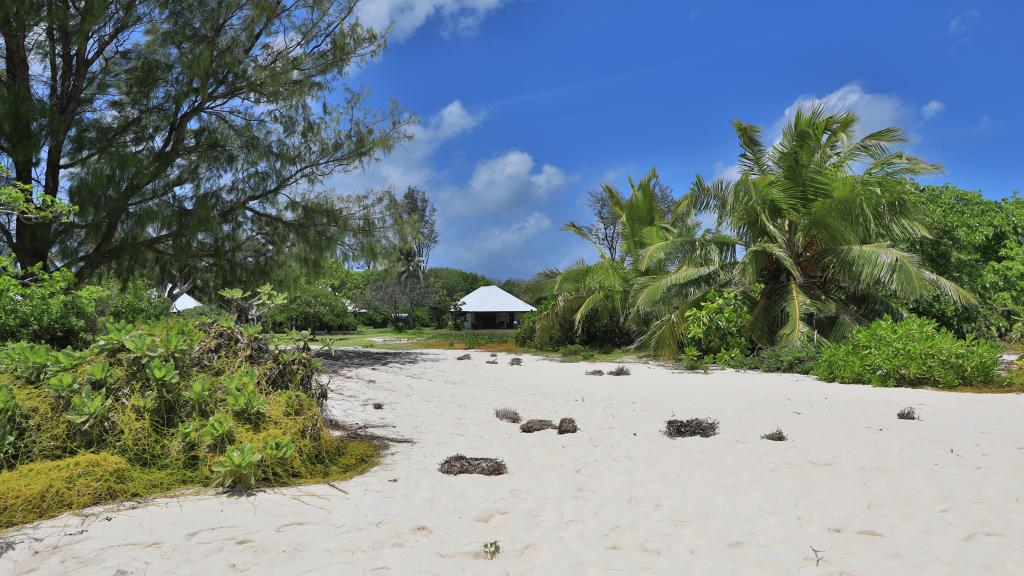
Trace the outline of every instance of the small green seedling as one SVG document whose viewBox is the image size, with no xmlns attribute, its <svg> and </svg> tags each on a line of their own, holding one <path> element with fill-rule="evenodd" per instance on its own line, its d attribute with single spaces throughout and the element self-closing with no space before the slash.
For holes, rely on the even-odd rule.
<svg viewBox="0 0 1024 576">
<path fill-rule="evenodd" d="M 500 543 L 496 540 L 489 542 L 485 543 L 482 547 L 484 555 L 490 560 L 492 560 L 501 552 L 501 548 Z"/>
</svg>

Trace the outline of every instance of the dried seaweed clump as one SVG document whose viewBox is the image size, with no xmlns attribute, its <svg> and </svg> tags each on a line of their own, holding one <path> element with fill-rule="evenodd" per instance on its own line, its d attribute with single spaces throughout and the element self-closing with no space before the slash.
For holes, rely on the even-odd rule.
<svg viewBox="0 0 1024 576">
<path fill-rule="evenodd" d="M 897 419 L 908 420 L 917 420 L 918 418 L 915 409 L 912 407 L 906 407 L 897 412 Z"/>
<path fill-rule="evenodd" d="M 498 356 L 498 354 L 496 353 L 490 353 L 490 357 L 494 358 Z"/>
<path fill-rule="evenodd" d="M 514 366 L 521 366 L 522 364 L 522 359 L 517 357 L 515 357 L 510 360 L 509 365 Z"/>
<path fill-rule="evenodd" d="M 613 376 L 627 376 L 631 374 L 630 370 L 628 367 L 620 365 L 614 369 L 608 372 L 607 374 Z"/>
<path fill-rule="evenodd" d="M 489 360 L 484 363 L 488 364 L 495 365 L 499 362 L 495 359 L 491 360 Z"/>
<path fill-rule="evenodd" d="M 558 435 L 576 433 L 578 430 L 575 420 L 572 418 L 562 418 L 559 422 L 557 430 Z"/>
<path fill-rule="evenodd" d="M 495 409 L 495 416 L 500 420 L 511 423 L 521 423 L 521 417 L 517 411 L 508 407 Z"/>
<path fill-rule="evenodd" d="M 503 461 L 493 458 L 489 458 L 467 457 L 461 454 L 456 454 L 445 459 L 439 466 L 438 470 L 443 473 L 449 475 L 472 474 L 478 474 L 488 476 L 492 476 L 503 475 L 507 473 L 507 467 Z"/>
<path fill-rule="evenodd" d="M 585 375 L 592 376 L 602 376 L 605 374 L 603 370 L 599 369 L 594 369 L 596 370 L 591 370 L 585 371 Z"/>
<path fill-rule="evenodd" d="M 463 360 L 469 360 L 471 359 L 471 355 L 467 353 L 459 356 L 455 359 L 462 361 Z"/>
<path fill-rule="evenodd" d="M 550 420 L 538 419 L 530 419 L 523 423 L 520 427 L 521 432 L 526 433 L 531 433 L 556 428 L 555 424 Z"/>
<path fill-rule="evenodd" d="M 718 421 L 706 418 L 692 418 L 685 420 L 668 420 L 666 423 L 666 429 L 665 433 L 669 438 L 692 437 L 697 437 L 707 438 L 717 434 L 719 425 Z"/>
<path fill-rule="evenodd" d="M 384 409 L 383 408 L 383 403 L 379 402 L 374 402 L 372 405 L 373 409 L 378 410 Z"/>
<path fill-rule="evenodd" d="M 761 438 L 762 439 L 774 441 L 786 441 L 787 437 L 781 429 L 782 428 L 777 428 L 776 430 L 762 435 Z"/>
</svg>

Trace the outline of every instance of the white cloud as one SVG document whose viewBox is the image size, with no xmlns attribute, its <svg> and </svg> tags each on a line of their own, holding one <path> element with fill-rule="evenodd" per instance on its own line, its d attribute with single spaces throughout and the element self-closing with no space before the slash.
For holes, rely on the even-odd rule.
<svg viewBox="0 0 1024 576">
<path fill-rule="evenodd" d="M 472 266 L 483 264 L 495 258 L 512 256 L 520 252 L 528 242 L 552 227 L 552 222 L 545 214 L 534 212 L 509 225 L 489 227 L 479 231 L 469 241 L 462 244 L 455 252 L 459 262 Z"/>
<path fill-rule="evenodd" d="M 961 12 L 955 15 L 949 22 L 947 31 L 950 36 L 961 38 L 969 36 L 973 24 L 980 18 L 981 14 L 976 10 L 970 9 Z"/>
<path fill-rule="evenodd" d="M 942 102 L 935 99 L 931 100 L 921 108 L 921 113 L 926 120 L 932 118 L 944 109 L 946 105 Z"/>
<path fill-rule="evenodd" d="M 912 116 L 912 109 L 896 96 L 886 94 L 865 92 L 859 83 L 854 82 L 846 85 L 831 93 L 821 97 L 807 95 L 798 97 L 784 112 L 782 116 L 773 125 L 772 134 L 777 138 L 786 124 L 791 121 L 798 109 L 822 105 L 828 112 L 851 111 L 860 118 L 858 133 L 862 136 L 883 128 L 904 125 Z"/>
<path fill-rule="evenodd" d="M 379 190 L 390 187 L 400 191 L 409 186 L 423 187 L 437 176 L 431 164 L 433 154 L 443 143 L 476 127 L 482 119 L 482 114 L 475 115 L 468 112 L 459 100 L 454 100 L 426 122 L 413 125 L 408 129 L 414 139 L 403 144 L 380 160 L 355 173 L 335 176 L 328 181 L 327 186 L 342 194 L 364 192 L 368 190 Z"/>
<path fill-rule="evenodd" d="M 407 39 L 430 18 L 438 14 L 442 19 L 445 32 L 453 30 L 461 34 L 469 35 L 474 34 L 485 17 L 505 4 L 509 0 L 365 0 L 357 6 L 357 14 L 361 22 L 376 29 L 383 29 L 393 23 L 392 37 L 399 41 Z"/>
<path fill-rule="evenodd" d="M 714 166 L 713 180 L 724 179 L 732 181 L 739 179 L 740 175 L 739 163 L 726 164 L 722 162 L 716 162 Z"/>
<path fill-rule="evenodd" d="M 545 163 L 538 172 L 534 172 L 534 158 L 529 154 L 519 150 L 512 150 L 500 156 L 478 163 L 467 186 L 461 189 L 448 191 L 445 195 L 445 203 L 451 213 L 464 215 L 498 211 L 513 207 L 528 205 L 546 200 L 549 196 L 569 182 L 570 178 L 558 167 Z"/>
</svg>

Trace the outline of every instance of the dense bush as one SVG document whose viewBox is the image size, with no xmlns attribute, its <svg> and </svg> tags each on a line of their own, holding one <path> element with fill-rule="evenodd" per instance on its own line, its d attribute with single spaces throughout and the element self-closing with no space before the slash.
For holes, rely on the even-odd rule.
<svg viewBox="0 0 1024 576">
<path fill-rule="evenodd" d="M 321 410 L 327 391 L 316 377 L 318 362 L 300 351 L 273 351 L 258 330 L 220 323 L 186 321 L 176 318 L 148 325 L 110 324 L 88 349 L 59 351 L 43 345 L 12 342 L 0 350 L 0 469 L 7 469 L 0 478 L 0 498 L 5 504 L 0 513 L 0 528 L 61 512 L 70 508 L 182 486 L 215 484 L 244 490 L 256 484 L 280 485 L 348 475 L 372 464 L 376 453 L 371 445 L 334 438 L 325 428 Z M 110 474 L 98 476 L 87 472 L 96 464 L 110 468 Z M 56 495 L 52 505 L 38 505 L 50 493 Z"/>
<path fill-rule="evenodd" d="M 991 385 L 995 381 L 1001 348 L 998 344 L 969 338 L 962 340 L 947 330 L 938 327 L 935 321 L 912 316 L 898 323 L 888 319 L 878 320 L 868 326 L 855 330 L 847 340 L 825 345 L 815 365 L 814 374 L 826 380 L 847 383 L 862 383 L 883 386 L 911 386 L 954 387 L 964 385 Z"/>
<path fill-rule="evenodd" d="M 59 347 L 70 346 L 81 347 L 88 344 L 107 320 L 121 321 L 152 320 L 169 315 L 169 302 L 137 282 L 119 285 L 112 282 L 76 288 L 74 276 L 65 269 L 46 274 L 34 269 L 24 273 L 14 269 L 11 260 L 0 257 L 0 343 L 7 341 L 24 341 L 50 344 Z"/>
<path fill-rule="evenodd" d="M 357 326 L 356 317 L 349 311 L 347 299 L 325 287 L 308 285 L 296 289 L 288 293 L 286 303 L 272 310 L 269 321 L 273 330 L 308 330 L 314 332 L 338 332 L 355 330 Z"/>
</svg>

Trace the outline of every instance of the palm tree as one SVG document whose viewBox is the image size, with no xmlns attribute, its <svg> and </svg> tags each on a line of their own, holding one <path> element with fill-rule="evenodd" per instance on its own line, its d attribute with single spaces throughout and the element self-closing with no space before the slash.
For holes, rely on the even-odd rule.
<svg viewBox="0 0 1024 576">
<path fill-rule="evenodd" d="M 799 345 L 840 337 L 854 327 L 883 314 L 900 315 L 901 304 L 938 292 L 961 304 L 973 302 L 973 297 L 955 284 L 923 268 L 918 257 L 894 246 L 928 235 L 923 218 L 910 198 L 916 189 L 908 178 L 937 172 L 941 168 L 893 148 L 907 141 L 898 128 L 886 128 L 855 139 L 858 118 L 851 112 L 829 114 L 821 107 L 798 110 L 775 144 L 765 146 L 758 127 L 735 121 L 734 125 L 741 147 L 739 180 L 706 183 L 699 175 L 680 206 L 689 211 L 715 214 L 720 242 L 730 237 L 743 256 L 734 266 L 737 279 L 755 292 L 751 308 L 751 330 L 755 341 L 762 345 Z M 681 273 L 680 284 L 689 285 L 691 271 Z M 721 259 L 725 268 L 731 266 L 728 258 Z"/>
</svg>

